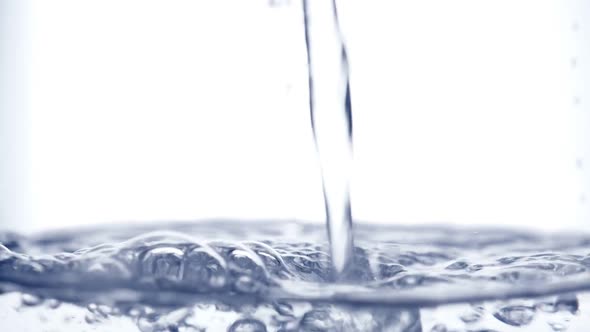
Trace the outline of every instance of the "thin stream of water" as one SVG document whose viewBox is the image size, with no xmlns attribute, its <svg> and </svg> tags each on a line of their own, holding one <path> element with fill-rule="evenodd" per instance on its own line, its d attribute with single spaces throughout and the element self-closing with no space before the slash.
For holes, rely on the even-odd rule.
<svg viewBox="0 0 590 332">
<path fill-rule="evenodd" d="M 340 29 L 336 1 L 315 1 L 303 0 L 303 11 L 308 68 L 309 100 L 313 132 L 321 166 L 327 228 L 332 261 L 336 279 L 345 280 L 352 264 L 353 252 L 353 230 L 349 191 L 349 182 L 352 160 L 352 136 L 353 130 L 350 94 L 348 57 Z"/>
</svg>

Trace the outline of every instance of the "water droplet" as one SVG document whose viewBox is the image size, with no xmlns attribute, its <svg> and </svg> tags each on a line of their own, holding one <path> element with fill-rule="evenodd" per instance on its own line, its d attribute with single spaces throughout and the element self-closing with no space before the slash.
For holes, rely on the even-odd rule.
<svg viewBox="0 0 590 332">
<path fill-rule="evenodd" d="M 534 316 L 535 312 L 533 307 L 523 306 L 509 306 L 501 309 L 495 313 L 494 312 L 494 317 L 503 322 L 509 325 L 514 326 L 522 326 L 530 324 Z"/>
<path fill-rule="evenodd" d="M 241 319 L 236 321 L 228 328 L 228 332 L 266 332 L 267 330 L 265 324 L 258 320 L 250 318 Z"/>
</svg>

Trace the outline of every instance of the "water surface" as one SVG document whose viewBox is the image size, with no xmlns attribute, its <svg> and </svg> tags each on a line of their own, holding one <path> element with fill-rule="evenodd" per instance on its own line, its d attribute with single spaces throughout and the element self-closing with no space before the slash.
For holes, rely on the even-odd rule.
<svg viewBox="0 0 590 332">
<path fill-rule="evenodd" d="M 575 234 L 547 235 L 503 230 L 438 227 L 405 227 L 356 225 L 354 259 L 348 283 L 334 283 L 324 228 L 320 225 L 283 221 L 266 222 L 218 221 L 209 222 L 109 227 L 73 230 L 27 236 L 10 233 L 0 234 L 0 312 L 6 322 L 34 330 L 165 331 L 511 331 L 580 331 L 581 326 L 590 326 L 587 291 L 590 287 L 590 236 Z"/>
</svg>

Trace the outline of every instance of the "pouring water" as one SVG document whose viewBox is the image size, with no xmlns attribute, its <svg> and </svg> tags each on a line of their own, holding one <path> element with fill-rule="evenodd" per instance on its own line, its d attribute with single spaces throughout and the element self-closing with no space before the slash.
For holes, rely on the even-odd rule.
<svg viewBox="0 0 590 332">
<path fill-rule="evenodd" d="M 4 327 L 35 331 L 257 331 L 409 331 L 585 331 L 590 324 L 589 234 L 551 234 L 480 227 L 376 225 L 353 222 L 350 193 L 353 135 L 352 103 L 355 95 L 351 88 L 348 51 L 340 24 L 337 1 L 301 0 L 300 6 L 303 25 L 301 42 L 306 45 L 309 111 L 321 171 L 326 224 L 320 225 L 296 221 L 209 220 L 188 223 L 172 222 L 145 224 L 100 226 L 24 235 L 8 231 L 0 232 L 0 319 Z"/>
</svg>

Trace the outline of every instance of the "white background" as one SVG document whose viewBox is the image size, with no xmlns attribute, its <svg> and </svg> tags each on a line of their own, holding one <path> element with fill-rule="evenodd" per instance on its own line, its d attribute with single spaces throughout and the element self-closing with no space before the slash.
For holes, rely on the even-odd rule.
<svg viewBox="0 0 590 332">
<path fill-rule="evenodd" d="M 0 228 L 23 231 L 121 221 L 192 220 L 211 217 L 299 219 L 319 222 L 324 219 L 321 184 L 309 120 L 305 55 L 301 9 L 298 1 L 270 8 L 267 1 L 190 1 L 86 0 L 20 1 L 0 0 L 1 45 L 0 192 Z M 590 162 L 590 3 L 583 1 L 454 1 L 375 1 L 341 1 L 340 14 L 350 53 L 355 155 L 351 192 L 354 218 L 374 222 L 483 224 L 545 229 L 590 229 L 590 179 L 587 172 Z"/>
</svg>

